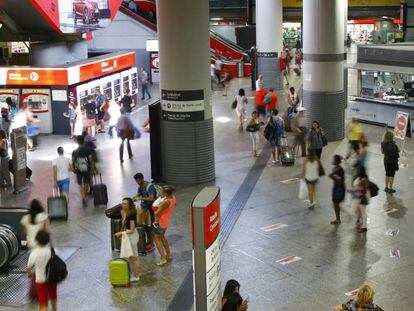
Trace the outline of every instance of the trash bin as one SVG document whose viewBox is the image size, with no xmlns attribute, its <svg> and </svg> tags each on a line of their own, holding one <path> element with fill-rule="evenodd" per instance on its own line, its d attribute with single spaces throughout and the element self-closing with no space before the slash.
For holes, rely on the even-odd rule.
<svg viewBox="0 0 414 311">
<path fill-rule="evenodd" d="M 238 61 L 237 65 L 238 71 L 238 77 L 240 78 L 244 77 L 244 62 L 242 61 Z"/>
</svg>

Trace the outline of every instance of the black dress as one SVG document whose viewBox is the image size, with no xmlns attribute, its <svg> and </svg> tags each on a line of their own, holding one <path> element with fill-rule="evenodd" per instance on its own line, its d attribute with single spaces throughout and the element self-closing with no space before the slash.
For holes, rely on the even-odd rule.
<svg viewBox="0 0 414 311">
<path fill-rule="evenodd" d="M 345 176 L 343 168 L 340 166 L 336 166 L 333 168 L 332 175 L 337 178 L 334 181 L 334 186 L 332 192 L 332 201 L 335 203 L 339 203 L 345 200 Z"/>
</svg>

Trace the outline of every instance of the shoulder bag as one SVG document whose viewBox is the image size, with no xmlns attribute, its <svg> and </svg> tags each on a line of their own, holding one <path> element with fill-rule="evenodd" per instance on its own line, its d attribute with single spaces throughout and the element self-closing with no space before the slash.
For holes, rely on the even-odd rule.
<svg viewBox="0 0 414 311">
<path fill-rule="evenodd" d="M 59 283 L 64 280 L 67 276 L 68 274 L 67 267 L 65 263 L 60 257 L 56 255 L 54 248 L 52 246 L 51 251 L 51 257 L 48 262 L 46 268 L 46 279 L 48 283 L 51 283 L 55 284 Z"/>
</svg>

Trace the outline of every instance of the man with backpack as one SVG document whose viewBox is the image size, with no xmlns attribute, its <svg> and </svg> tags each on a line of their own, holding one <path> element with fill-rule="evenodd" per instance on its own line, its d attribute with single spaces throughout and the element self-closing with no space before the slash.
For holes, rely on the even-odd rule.
<svg viewBox="0 0 414 311">
<path fill-rule="evenodd" d="M 93 154 L 92 154 L 91 150 L 84 145 L 84 136 L 81 135 L 76 138 L 79 147 L 72 152 L 72 166 L 77 177 L 77 182 L 80 188 L 82 198 L 82 202 L 85 207 L 88 202 L 88 195 L 90 188 L 91 183 L 92 169 L 94 166 Z"/>
<path fill-rule="evenodd" d="M 276 164 L 279 162 L 280 154 L 281 139 L 282 139 L 284 132 L 284 123 L 283 119 L 278 115 L 279 113 L 277 109 L 272 110 L 272 115 L 267 124 L 264 131 L 264 137 L 268 140 L 270 145 L 272 149 L 272 164 Z"/>
<path fill-rule="evenodd" d="M 272 116 L 272 112 L 276 109 L 277 109 L 278 103 L 278 97 L 274 90 L 274 88 L 270 88 L 269 91 L 270 92 L 266 94 L 264 100 L 266 116 L 267 118 L 271 118 L 269 117 Z"/>
<path fill-rule="evenodd" d="M 134 175 L 134 179 L 138 185 L 138 189 L 137 193 L 134 197 L 134 201 L 140 201 L 141 212 L 138 217 L 138 223 L 144 225 L 147 238 L 147 242 L 146 251 L 151 253 L 154 249 L 154 234 L 152 226 L 155 220 L 154 211 L 152 210 L 152 206 L 154 202 L 157 197 L 157 191 L 156 187 L 151 182 L 145 181 L 143 173 L 137 173 Z"/>
</svg>

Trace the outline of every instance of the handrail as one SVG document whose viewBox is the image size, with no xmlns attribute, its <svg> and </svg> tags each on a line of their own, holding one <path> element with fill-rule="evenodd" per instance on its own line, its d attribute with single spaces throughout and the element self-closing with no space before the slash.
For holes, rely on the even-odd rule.
<svg viewBox="0 0 414 311">
<path fill-rule="evenodd" d="M 120 11 L 121 11 L 136 20 L 143 24 L 149 28 L 154 31 L 157 31 L 157 24 L 150 21 L 144 17 L 134 12 L 128 8 L 123 5 L 120 6 Z"/>
</svg>

